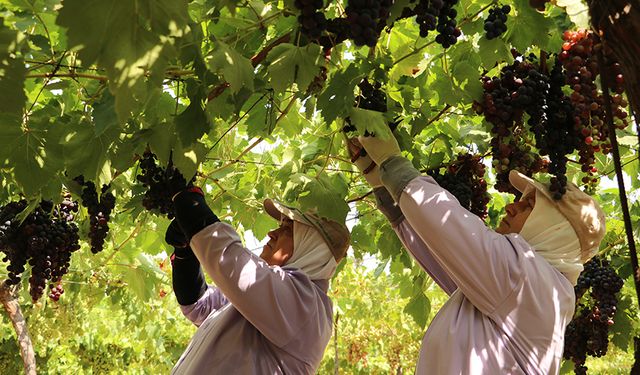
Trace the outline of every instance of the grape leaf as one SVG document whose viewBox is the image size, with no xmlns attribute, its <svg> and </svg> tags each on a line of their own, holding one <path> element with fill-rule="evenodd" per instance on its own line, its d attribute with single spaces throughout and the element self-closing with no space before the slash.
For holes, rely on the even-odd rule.
<svg viewBox="0 0 640 375">
<path fill-rule="evenodd" d="M 359 134 L 363 135 L 367 132 L 371 133 L 383 139 L 387 139 L 392 136 L 384 116 L 382 112 L 375 111 L 354 107 L 352 107 L 349 113 L 349 117 L 351 122 L 356 128 Z"/>
<path fill-rule="evenodd" d="M 0 112 L 16 114 L 21 114 L 27 98 L 24 91 L 24 82 L 26 73 L 26 69 L 23 60 L 15 55 L 24 40 L 24 35 L 18 32 L 9 29 L 4 26 L 0 17 L 0 92 L 2 92 L 2 100 L 0 100 Z"/>
<path fill-rule="evenodd" d="M 109 78 L 109 87 L 116 99 L 116 110 L 121 123 L 126 121 L 133 110 L 142 105 L 150 93 L 160 89 L 168 61 L 176 53 L 173 47 L 174 37 L 178 37 L 186 32 L 188 19 L 186 0 L 144 0 L 128 1 L 106 0 L 65 0 L 58 14 L 57 24 L 67 29 L 68 47 L 78 51 L 79 57 L 85 65 L 95 64 L 105 69 Z"/>
<path fill-rule="evenodd" d="M 313 80 L 315 76 L 319 74 L 319 69 L 322 65 L 323 58 L 322 49 L 319 45 L 311 43 L 303 47 L 299 47 L 289 43 L 284 43 L 277 46 L 270 51 L 267 58 L 271 63 L 268 68 L 268 70 L 271 80 L 271 84 L 275 91 L 279 93 L 283 92 L 295 82 L 299 90 L 305 91 Z"/>
<path fill-rule="evenodd" d="M 323 116 L 327 124 L 331 124 L 336 118 L 347 115 L 354 102 L 354 89 L 362 77 L 359 70 L 354 64 L 350 65 L 334 74 L 326 88 L 318 97 L 317 105 Z"/>
<path fill-rule="evenodd" d="M 230 85 L 230 89 L 235 93 L 244 87 L 250 90 L 254 89 L 253 79 L 254 75 L 254 69 L 251 61 L 226 44 L 219 42 L 216 50 L 205 59 L 210 70 L 214 72 L 221 72 L 226 80 Z"/>
<path fill-rule="evenodd" d="M 430 301 L 424 293 L 420 291 L 412 297 L 408 304 L 405 307 L 403 311 L 411 316 L 418 325 L 423 328 L 426 326 L 427 320 L 430 314 L 431 306 Z"/>
</svg>

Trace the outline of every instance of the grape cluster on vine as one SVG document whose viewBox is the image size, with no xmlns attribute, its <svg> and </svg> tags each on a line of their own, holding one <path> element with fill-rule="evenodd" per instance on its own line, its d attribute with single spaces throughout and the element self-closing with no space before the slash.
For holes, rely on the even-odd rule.
<svg viewBox="0 0 640 375">
<path fill-rule="evenodd" d="M 439 170 L 432 170 L 427 173 L 433 177 L 440 186 L 448 191 L 455 196 L 459 203 L 465 208 L 482 219 L 486 218 L 488 214 L 487 205 L 490 200 L 490 196 L 487 190 L 486 180 L 484 178 L 485 172 L 485 168 L 480 155 L 466 154 L 460 154 L 446 169 L 442 174 Z"/>
<path fill-rule="evenodd" d="M 327 26 L 327 21 L 323 12 L 324 4 L 324 0 L 295 0 L 294 6 L 302 12 L 298 17 L 298 21 L 301 27 L 301 32 L 312 39 L 316 39 L 320 37 Z"/>
<path fill-rule="evenodd" d="M 21 221 L 19 216 L 27 207 L 26 199 L 0 206 L 0 250 L 4 255 L 3 261 L 10 263 L 7 267 L 8 275 L 7 284 L 12 285 L 18 284 L 28 263 L 31 267 L 31 275 L 29 279 L 29 291 L 33 300 L 37 301 L 43 294 L 50 280 L 50 297 L 57 301 L 63 291 L 60 281 L 68 271 L 72 252 L 80 249 L 78 232 L 78 228 L 69 216 L 64 216 L 65 208 L 59 206 L 54 209 L 61 215 L 51 214 L 54 207 L 53 203 L 49 201 L 43 201 Z"/>
<path fill-rule="evenodd" d="M 74 180 L 83 187 L 81 198 L 83 206 L 87 208 L 90 223 L 89 234 L 91 251 L 94 255 L 103 250 L 105 240 L 108 234 L 109 228 L 108 222 L 109 222 L 111 213 L 115 206 L 115 196 L 109 191 L 109 185 L 103 185 L 99 196 L 95 184 L 91 181 L 85 181 L 83 176 L 77 176 Z"/>
<path fill-rule="evenodd" d="M 616 295 L 622 287 L 623 281 L 617 274 L 608 261 L 595 256 L 584 265 L 584 271 L 580 274 L 575 289 L 577 308 L 573 318 L 566 328 L 565 335 L 564 358 L 574 361 L 574 370 L 576 374 L 587 374 L 585 363 L 587 356 L 600 357 L 607 353 L 609 341 L 609 329 L 614 323 L 613 319 L 616 312 L 618 301 Z"/>
<path fill-rule="evenodd" d="M 420 37 L 427 37 L 430 31 L 436 30 L 438 34 L 434 40 L 445 48 L 447 48 L 457 43 L 457 38 L 461 35 L 461 31 L 457 26 L 457 12 L 453 7 L 457 4 L 458 0 L 418 0 L 412 12 L 416 14 L 416 22 L 420 28 Z"/>
<path fill-rule="evenodd" d="M 381 31 L 384 26 L 389 15 L 390 8 L 393 4 L 393 0 L 349 0 L 345 10 L 347 22 L 349 26 L 348 32 L 350 38 L 356 46 L 365 46 L 374 47 L 377 43 Z"/>
<path fill-rule="evenodd" d="M 160 166 L 156 163 L 156 156 L 150 151 L 145 151 L 139 163 L 141 173 L 136 176 L 137 181 L 143 184 L 146 190 L 142 203 L 145 209 L 165 215 L 171 220 L 173 217 L 172 197 L 177 193 L 192 185 L 195 178 L 188 182 L 178 169 L 174 167 L 170 160 L 168 167 L 164 168 Z"/>
<path fill-rule="evenodd" d="M 536 135 L 536 139 L 542 142 L 553 132 L 553 125 L 548 122 L 549 116 L 555 116 L 549 109 L 549 102 L 560 99 L 547 97 L 551 91 L 551 83 L 547 74 L 539 68 L 539 64 L 534 64 L 536 56 L 530 56 L 526 59 L 519 55 L 512 65 L 505 66 L 497 77 L 482 76 L 484 94 L 482 103 L 477 103 L 475 107 L 478 113 L 483 113 L 488 122 L 492 124 L 491 130 L 492 138 L 491 143 L 493 158 L 493 165 L 496 171 L 496 190 L 504 192 L 519 194 L 511 185 L 508 178 L 509 172 L 515 169 L 526 175 L 530 176 L 547 168 L 548 163 L 532 150 L 531 143 L 524 120 L 524 113 L 530 114 L 528 124 Z M 566 163 L 566 158 L 564 154 L 554 153 L 554 158 L 558 164 Z M 562 176 L 561 181 L 567 181 Z"/>
<path fill-rule="evenodd" d="M 506 20 L 507 22 L 507 14 L 509 14 L 512 8 L 508 5 L 500 6 L 495 6 L 489 9 L 489 16 L 485 19 L 484 24 L 484 29 L 486 33 L 486 37 L 490 40 L 498 37 L 507 31 Z"/>
<path fill-rule="evenodd" d="M 596 53 L 604 48 L 593 32 L 581 30 L 579 31 L 566 31 L 563 35 L 564 42 L 559 58 L 564 68 L 565 79 L 571 90 L 570 100 L 575 109 L 574 116 L 574 126 L 581 135 L 581 139 L 577 146 L 580 164 L 585 175 L 581 181 L 591 187 L 597 186 L 598 179 L 595 175 L 597 171 L 595 153 L 601 152 L 606 154 L 610 152 L 611 146 L 604 107 L 604 97 L 597 85 L 597 79 L 601 71 L 611 75 L 609 82 L 613 82 L 616 86 L 612 88 L 612 108 L 614 116 L 614 122 L 617 128 L 624 129 L 628 124 L 626 108 L 628 104 L 622 95 L 624 90 L 624 78 L 620 70 L 620 65 L 608 58 L 609 54 L 605 53 L 606 62 L 607 66 L 602 69 L 599 65 Z"/>
</svg>

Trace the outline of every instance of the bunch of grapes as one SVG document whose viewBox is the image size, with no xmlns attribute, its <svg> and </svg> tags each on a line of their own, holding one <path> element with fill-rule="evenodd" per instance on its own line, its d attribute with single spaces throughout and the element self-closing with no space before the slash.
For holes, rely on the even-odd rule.
<svg viewBox="0 0 640 375">
<path fill-rule="evenodd" d="M 622 287 L 623 281 L 616 273 L 607 260 L 595 257 L 586 263 L 583 271 L 579 277 L 575 289 L 577 308 L 574 317 L 567 327 L 565 333 L 564 358 L 573 360 L 576 374 L 587 374 L 585 363 L 587 356 L 601 357 L 606 354 L 609 342 L 608 332 L 610 326 L 614 324 L 613 320 L 616 310 L 618 301 L 616 295 Z M 584 295 L 589 291 L 588 297 Z"/>
<path fill-rule="evenodd" d="M 571 102 L 575 109 L 574 116 L 574 128 L 579 132 L 581 139 L 577 146 L 580 164 L 585 175 L 581 181 L 591 187 L 597 186 L 598 180 L 595 176 L 597 170 L 595 165 L 595 152 L 609 153 L 611 148 L 604 104 L 604 98 L 596 83 L 601 71 L 611 74 L 610 82 L 615 82 L 616 86 L 612 88 L 612 94 L 614 120 L 616 127 L 623 129 L 628 125 L 626 108 L 628 104 L 622 95 L 624 90 L 623 86 L 624 80 L 618 63 L 609 61 L 604 69 L 600 69 L 596 54 L 603 47 L 594 33 L 584 30 L 579 31 L 566 31 L 563 35 L 564 42 L 559 58 L 564 68 L 566 82 L 572 91 L 570 98 Z"/>
<path fill-rule="evenodd" d="M 457 38 L 461 35 L 461 30 L 457 27 L 457 23 L 456 19 L 457 15 L 457 11 L 453 7 L 457 4 L 458 0 L 443 0 L 443 5 L 439 12 L 438 19 L 438 23 L 435 30 L 439 33 L 434 40 L 444 48 L 447 48 L 453 45 L 457 42 Z M 440 0 L 431 0 L 435 2 Z"/>
<path fill-rule="evenodd" d="M 143 155 L 140 161 L 140 165 L 141 173 L 135 177 L 147 189 L 142 202 L 145 209 L 165 215 L 171 220 L 173 217 L 172 197 L 179 192 L 192 185 L 196 176 L 188 183 L 179 170 L 174 167 L 171 161 L 167 167 L 163 168 L 156 164 L 156 155 L 147 150 Z"/>
<path fill-rule="evenodd" d="M 456 160 L 447 167 L 443 174 L 438 170 L 433 170 L 428 172 L 436 181 L 442 187 L 454 195 L 461 205 L 468 210 L 482 219 L 486 218 L 488 214 L 487 205 L 490 200 L 490 196 L 487 190 L 487 185 L 484 178 L 485 168 L 481 156 L 469 154 L 459 154 Z"/>
<path fill-rule="evenodd" d="M 312 39 L 316 39 L 320 37 L 327 26 L 327 21 L 322 10 L 324 7 L 324 0 L 295 0 L 294 6 L 302 12 L 298 17 L 298 21 L 301 26 L 301 32 L 308 37 Z"/>
<path fill-rule="evenodd" d="M 90 181 L 85 181 L 83 176 L 77 176 L 74 180 L 83 187 L 82 196 L 82 204 L 86 207 L 89 214 L 90 227 L 89 231 L 89 235 L 91 247 L 91 251 L 94 255 L 103 250 L 105 240 L 109 230 L 108 222 L 110 219 L 110 215 L 115 206 L 115 196 L 109 191 L 109 185 L 103 185 L 99 197 L 94 183 Z"/>
<path fill-rule="evenodd" d="M 356 46 L 362 46 L 366 45 L 373 48 L 377 43 L 380 33 L 384 26 L 389 15 L 390 8 L 393 4 L 393 0 L 349 0 L 345 10 L 349 27 L 349 38 L 352 39 Z"/>
<path fill-rule="evenodd" d="M 510 14 L 511 8 L 508 4 L 501 7 L 495 6 L 489 10 L 489 15 L 484 22 L 484 29 L 486 33 L 486 37 L 490 40 L 498 37 L 507 31 L 506 20 L 507 22 L 507 14 Z"/>
<path fill-rule="evenodd" d="M 483 113 L 488 122 L 492 124 L 491 130 L 492 138 L 491 143 L 493 158 L 493 165 L 496 171 L 496 189 L 503 192 L 509 192 L 517 195 L 518 191 L 509 184 L 508 175 L 511 170 L 517 170 L 524 174 L 529 176 L 546 169 L 547 164 L 540 156 L 533 152 L 524 122 L 524 113 L 529 114 L 529 128 L 534 130 L 538 140 L 542 141 L 553 126 L 547 122 L 549 116 L 547 96 L 551 89 L 549 77 L 534 64 L 535 56 L 525 59 L 519 56 L 513 64 L 505 67 L 501 71 L 499 77 L 482 77 L 484 91 L 483 102 L 475 104 L 475 108 L 478 113 Z M 563 154 L 558 163 L 566 160 Z"/>
<path fill-rule="evenodd" d="M 458 0 L 418 0 L 412 12 L 408 7 L 403 10 L 403 17 L 409 16 L 412 13 L 416 15 L 416 21 L 419 27 L 421 37 L 427 37 L 430 31 L 436 30 L 438 34 L 435 39 L 437 43 L 446 48 L 450 47 L 457 42 L 457 38 L 461 35 L 461 31 L 457 26 L 457 12 L 453 7 L 457 4 Z"/>
<path fill-rule="evenodd" d="M 53 203 L 49 201 L 42 201 L 22 222 L 18 216 L 26 209 L 28 203 L 24 200 L 12 202 L 0 208 L 0 252 L 4 253 L 3 261 L 9 262 L 7 269 L 9 273 L 7 283 L 13 285 L 20 283 L 20 275 L 24 272 L 27 262 L 31 267 L 30 286 L 29 291 L 33 301 L 37 301 L 43 294 L 48 281 L 50 281 L 50 297 L 56 301 L 63 292 L 60 282 L 63 276 L 67 273 L 72 253 L 80 248 L 79 244 L 78 227 L 66 216 L 60 216 L 52 215 Z M 57 206 L 55 211 L 60 213 L 64 210 L 63 206 Z"/>
</svg>

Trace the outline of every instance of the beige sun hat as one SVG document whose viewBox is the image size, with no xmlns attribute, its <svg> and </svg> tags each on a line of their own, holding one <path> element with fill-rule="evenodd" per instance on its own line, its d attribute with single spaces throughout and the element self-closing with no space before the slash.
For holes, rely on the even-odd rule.
<svg viewBox="0 0 640 375">
<path fill-rule="evenodd" d="M 320 233 L 327 244 L 334 257 L 336 262 L 340 262 L 345 256 L 350 242 L 350 235 L 346 226 L 335 221 L 321 218 L 314 214 L 309 212 L 303 212 L 294 207 L 287 206 L 275 200 L 270 199 L 266 199 L 263 204 L 266 212 L 272 217 L 279 221 L 283 215 L 290 219 L 313 227 Z"/>
<path fill-rule="evenodd" d="M 587 261 L 597 253 L 601 242 L 606 232 L 605 219 L 605 215 L 598 203 L 590 196 L 579 189 L 575 184 L 568 182 L 566 188 L 566 192 L 560 200 L 555 200 L 549 190 L 548 185 L 541 183 L 513 169 L 509 175 L 509 182 L 519 191 L 524 193 L 531 188 L 538 190 L 551 201 L 554 206 L 566 217 L 576 233 L 580 243 L 581 249 L 581 256 L 583 263 Z"/>
</svg>

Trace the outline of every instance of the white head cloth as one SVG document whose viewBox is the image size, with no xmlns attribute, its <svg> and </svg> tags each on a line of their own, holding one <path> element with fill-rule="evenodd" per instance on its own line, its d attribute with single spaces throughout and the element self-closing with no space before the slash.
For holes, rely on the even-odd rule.
<svg viewBox="0 0 640 375">
<path fill-rule="evenodd" d="M 536 198 L 534 208 L 524 224 L 520 234 L 534 249 L 537 253 L 547 260 L 552 266 L 565 275 L 570 282 L 575 285 L 579 275 L 583 269 L 583 265 L 581 259 L 580 242 L 572 226 L 562 213 L 556 209 L 546 196 L 536 190 Z"/>
<path fill-rule="evenodd" d="M 293 236 L 294 248 L 292 256 L 284 267 L 298 268 L 307 275 L 312 280 L 329 280 L 335 272 L 337 265 L 334 257 L 327 244 L 320 233 L 314 228 L 294 220 L 293 225 Z"/>
</svg>

